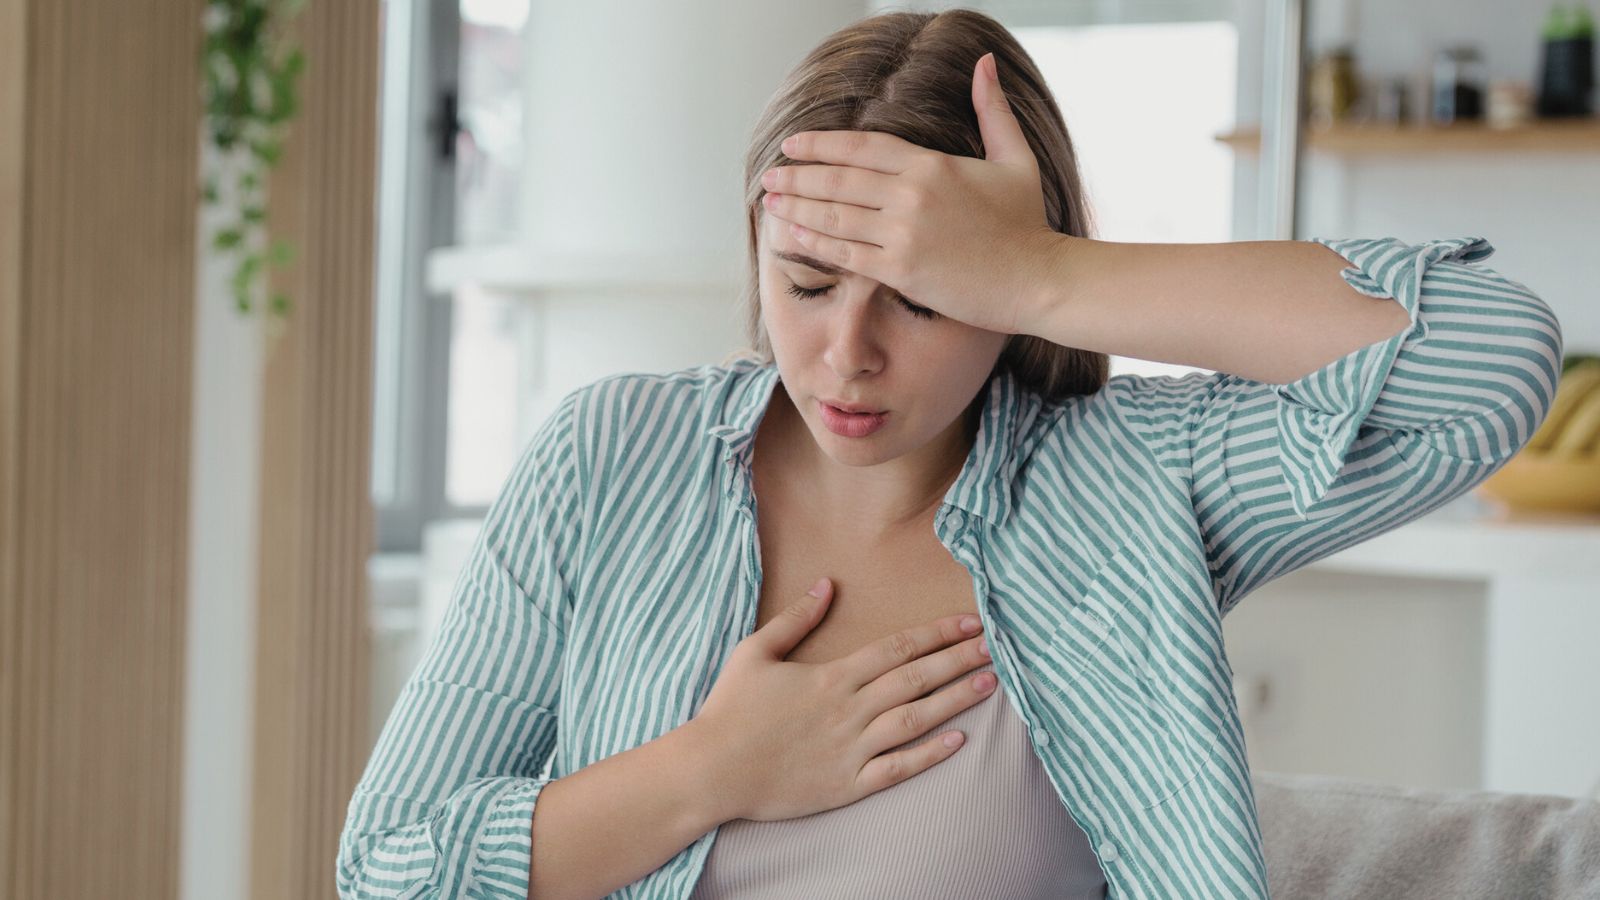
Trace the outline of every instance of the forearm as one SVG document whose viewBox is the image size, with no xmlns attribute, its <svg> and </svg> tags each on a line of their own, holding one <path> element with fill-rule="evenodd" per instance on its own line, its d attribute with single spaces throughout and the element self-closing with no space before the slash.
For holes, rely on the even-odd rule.
<svg viewBox="0 0 1600 900">
<path fill-rule="evenodd" d="M 545 786 L 536 805 L 532 825 L 532 861 L 529 882 L 530 896 L 539 900 L 602 897 L 654 871 L 688 845 L 732 816 L 714 789 L 715 767 L 692 721 L 645 744 L 601 760 Z"/>
<path fill-rule="evenodd" d="M 1400 304 L 1363 295 L 1344 281 L 1339 272 L 1350 264 L 1334 250 L 1311 241 L 1255 241 L 1197 244 L 1108 242 L 1061 235 L 1042 264 L 1020 331 L 1069 347 L 1218 371 L 1266 383 L 1289 383 L 1357 349 L 1398 334 L 1409 322 Z"/>
</svg>

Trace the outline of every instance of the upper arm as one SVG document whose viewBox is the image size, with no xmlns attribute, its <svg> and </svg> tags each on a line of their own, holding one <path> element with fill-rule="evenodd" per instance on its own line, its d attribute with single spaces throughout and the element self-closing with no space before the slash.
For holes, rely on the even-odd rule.
<svg viewBox="0 0 1600 900">
<path fill-rule="evenodd" d="M 1493 251 L 1482 239 L 1463 238 L 1408 245 L 1387 237 L 1379 240 L 1321 241 L 1353 262 L 1344 279 L 1366 295 L 1401 303 L 1412 327 L 1346 355 L 1292 382 L 1272 385 L 1222 373 L 1171 378 L 1122 378 L 1107 389 L 1122 421 L 1187 487 L 1201 532 L 1219 609 L 1223 615 L 1255 586 L 1412 520 L 1459 496 L 1489 476 L 1526 443 L 1550 409 L 1562 352 L 1559 324 L 1547 304 L 1524 286 L 1474 263 Z"/>
<path fill-rule="evenodd" d="M 579 551 L 584 535 L 581 494 L 585 478 L 574 438 L 581 393 L 574 391 L 561 402 L 522 453 L 489 510 L 457 578 L 439 628 L 401 690 L 351 800 L 339 851 L 338 882 L 342 896 L 422 888 L 471 892 L 490 880 L 512 893 L 525 892 L 531 851 L 528 823 L 545 779 L 539 777 L 555 746 L 563 657 Z"/>
</svg>

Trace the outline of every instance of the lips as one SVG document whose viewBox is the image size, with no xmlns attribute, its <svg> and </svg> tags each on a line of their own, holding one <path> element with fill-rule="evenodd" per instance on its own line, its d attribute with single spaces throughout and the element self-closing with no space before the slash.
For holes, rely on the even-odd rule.
<svg viewBox="0 0 1600 900">
<path fill-rule="evenodd" d="M 849 403 L 823 398 L 822 402 L 839 410 L 846 413 L 859 414 L 876 414 L 886 411 L 863 404 L 857 403 Z"/>
</svg>

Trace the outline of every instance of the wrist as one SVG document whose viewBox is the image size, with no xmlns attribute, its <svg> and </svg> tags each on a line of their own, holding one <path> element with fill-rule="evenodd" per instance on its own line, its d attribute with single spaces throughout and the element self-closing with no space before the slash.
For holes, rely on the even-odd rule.
<svg viewBox="0 0 1600 900">
<path fill-rule="evenodd" d="M 718 753 L 722 743 L 701 718 L 692 718 L 668 734 L 675 739 L 685 775 L 685 784 L 691 795 L 686 808 L 698 833 L 704 833 L 742 815 L 739 799 L 731 788 L 737 781 L 729 776 L 729 766 Z"/>
<path fill-rule="evenodd" d="M 1052 335 L 1057 330 L 1052 326 L 1061 308 L 1068 303 L 1074 278 L 1073 264 L 1092 240 L 1050 231 L 1043 235 L 1037 250 L 1033 253 L 1034 265 L 1029 268 L 1029 277 L 1019 294 L 1022 308 L 1016 324 L 1016 332 L 1059 342 Z"/>
</svg>

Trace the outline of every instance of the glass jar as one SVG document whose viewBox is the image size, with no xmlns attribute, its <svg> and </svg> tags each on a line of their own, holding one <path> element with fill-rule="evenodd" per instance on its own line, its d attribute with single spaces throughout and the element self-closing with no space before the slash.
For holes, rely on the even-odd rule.
<svg viewBox="0 0 1600 900">
<path fill-rule="evenodd" d="M 1431 118 L 1436 125 L 1448 125 L 1457 121 L 1482 119 L 1484 103 L 1484 68 L 1480 51 L 1472 45 L 1459 45 L 1440 49 L 1436 55 L 1433 70 L 1433 98 Z"/>
</svg>

